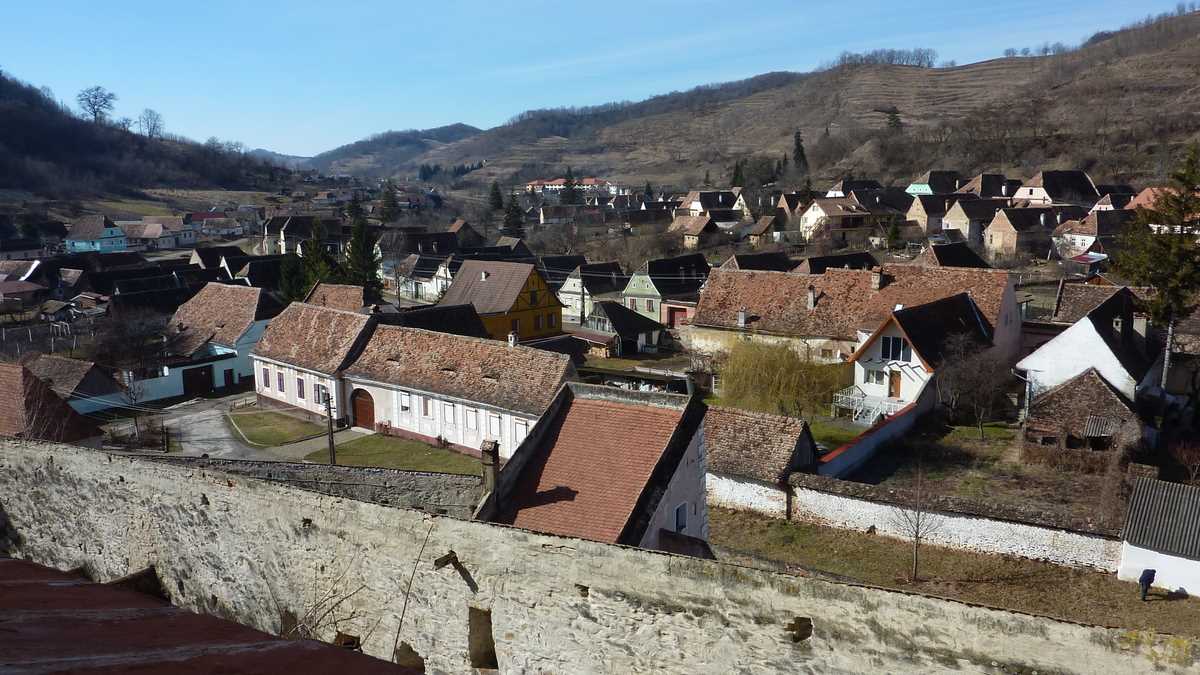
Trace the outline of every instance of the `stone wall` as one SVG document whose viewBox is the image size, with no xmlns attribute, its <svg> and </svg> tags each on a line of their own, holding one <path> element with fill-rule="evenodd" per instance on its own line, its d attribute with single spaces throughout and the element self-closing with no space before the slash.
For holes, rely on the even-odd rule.
<svg viewBox="0 0 1200 675">
<path fill-rule="evenodd" d="M 491 639 L 500 672 L 925 672 L 954 670 L 962 672 L 1187 672 L 1200 660 L 1200 646 L 1192 639 L 1080 625 L 926 597 L 552 536 L 341 498 L 245 477 L 59 445 L 0 441 L 0 550 L 62 569 L 84 566 L 96 580 L 110 580 L 154 564 L 172 601 L 190 609 L 227 616 L 271 632 L 306 617 L 328 616 L 314 631 L 328 640 L 338 630 L 361 637 L 367 654 L 419 656 L 432 671 L 469 672 L 473 660 L 486 664 Z"/>
<path fill-rule="evenodd" d="M 280 483 L 329 495 L 386 505 L 421 509 L 433 513 L 469 518 L 482 497 L 482 477 L 430 472 L 420 472 L 368 467 L 332 466 L 321 464 L 163 456 L 165 455 L 141 455 L 144 459 L 205 471 L 216 471 Z"/>
</svg>

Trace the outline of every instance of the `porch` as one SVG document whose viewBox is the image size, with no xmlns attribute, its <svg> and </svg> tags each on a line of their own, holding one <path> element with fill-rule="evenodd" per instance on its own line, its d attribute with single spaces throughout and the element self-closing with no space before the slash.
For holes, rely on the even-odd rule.
<svg viewBox="0 0 1200 675">
<path fill-rule="evenodd" d="M 881 416 L 891 416 L 909 404 L 901 399 L 874 396 L 868 395 L 855 384 L 838 392 L 833 395 L 831 415 L 836 417 L 839 410 L 849 411 L 852 422 L 865 427 L 870 426 Z"/>
</svg>

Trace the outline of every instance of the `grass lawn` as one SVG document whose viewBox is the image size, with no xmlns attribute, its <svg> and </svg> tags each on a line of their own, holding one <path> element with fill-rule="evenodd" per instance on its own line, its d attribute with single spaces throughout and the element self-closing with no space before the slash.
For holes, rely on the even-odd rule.
<svg viewBox="0 0 1200 675">
<path fill-rule="evenodd" d="M 336 447 L 337 460 L 339 464 L 388 468 L 405 470 L 473 475 L 481 475 L 481 465 L 479 459 L 451 450 L 437 447 L 414 440 L 380 435 L 371 435 L 341 444 Z M 322 449 L 307 455 L 306 460 L 324 463 L 328 461 L 328 450 Z"/>
<path fill-rule="evenodd" d="M 1200 636 L 1200 599 L 1167 599 L 1162 591 L 1153 593 L 1151 601 L 1141 602 L 1136 583 L 1118 581 L 1115 575 L 1063 567 L 1048 563 L 927 546 L 921 548 L 920 582 L 910 583 L 907 579 L 911 558 L 911 543 L 877 535 L 778 520 L 752 514 L 710 507 L 710 540 L 716 547 L 847 578 L 867 584 L 922 593 L 1091 624 Z"/>
<path fill-rule="evenodd" d="M 253 444 L 267 447 L 276 446 L 306 438 L 325 432 L 325 427 L 277 412 L 262 411 L 260 412 L 239 412 L 228 415 L 227 419 Z"/>
<path fill-rule="evenodd" d="M 831 451 L 852 440 L 865 431 L 865 427 L 856 427 L 844 421 L 835 420 L 808 419 L 809 425 L 815 441 L 823 445 Z"/>
</svg>

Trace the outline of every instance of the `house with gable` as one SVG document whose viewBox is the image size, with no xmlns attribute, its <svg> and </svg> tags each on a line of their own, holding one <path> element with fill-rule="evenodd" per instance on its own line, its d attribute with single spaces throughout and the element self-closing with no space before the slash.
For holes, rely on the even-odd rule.
<svg viewBox="0 0 1200 675">
<path fill-rule="evenodd" d="M 920 194 L 915 196 L 905 215 L 906 222 L 919 228 L 923 235 L 937 234 L 943 230 L 943 220 L 951 208 L 961 199 L 974 199 L 974 195 L 936 194 Z"/>
<path fill-rule="evenodd" d="M 501 457 L 508 458 L 535 426 L 562 384 L 575 376 L 569 356 L 535 348 L 498 341 L 399 326 L 378 325 L 354 360 L 342 372 L 349 425 L 386 434 L 410 437 L 427 442 L 445 442 L 471 453 L 477 453 L 484 440 L 498 443 Z"/>
<path fill-rule="evenodd" d="M 875 225 L 875 219 L 871 210 L 851 197 L 828 197 L 815 199 L 800 215 L 798 229 L 802 237 L 808 242 L 820 238 L 828 238 L 836 244 L 845 245 L 864 242 L 873 230 Z"/>
<path fill-rule="evenodd" d="M 953 193 L 961 187 L 964 182 L 957 171 L 949 170 L 931 170 L 916 179 L 904 190 L 913 196 L 928 195 L 948 195 Z"/>
<path fill-rule="evenodd" d="M 1026 255 L 1043 258 L 1051 254 L 1052 246 L 1052 234 L 1057 227 L 1070 218 L 1083 218 L 1087 211 L 1079 207 L 1040 206 L 1004 208 L 998 211 L 986 230 L 984 237 L 984 246 L 987 253 L 992 259 L 1003 259 Z"/>
<path fill-rule="evenodd" d="M 1071 469 L 1091 473 L 1102 473 L 1107 471 L 1115 453 L 1125 457 L 1136 448 L 1142 440 L 1153 438 L 1153 431 L 1142 420 L 1136 411 L 1134 402 L 1112 386 L 1095 368 L 1090 368 L 1042 392 L 1029 404 L 1022 428 L 1021 461 Z"/>
<path fill-rule="evenodd" d="M 488 461 L 494 450 L 485 448 L 484 500 L 477 513 L 478 519 L 560 536 L 708 557 L 708 516 L 705 490 L 706 456 L 703 422 L 705 407 L 698 397 L 633 391 L 570 382 L 561 388 L 540 423 L 500 469 L 498 457 Z"/>
<path fill-rule="evenodd" d="M 602 344 L 604 348 L 604 356 L 610 357 L 641 353 L 657 353 L 661 334 L 666 331 L 666 326 L 659 322 L 629 308 L 617 301 L 602 300 L 595 303 L 592 311 L 580 326 L 580 330 L 572 330 L 571 334 L 589 342 Z M 596 336 L 602 337 L 597 341 Z"/>
<path fill-rule="evenodd" d="M 1017 191 L 1021 184 L 1021 180 L 1011 179 L 1002 174 L 992 173 L 981 173 L 961 185 L 955 192 L 959 194 L 970 194 L 979 199 L 1002 199 L 1009 200 L 1015 197 Z"/>
<path fill-rule="evenodd" d="M 1091 209 L 1101 196 L 1094 183 L 1086 172 L 1077 170 L 1059 170 L 1057 171 L 1041 171 L 1019 188 L 1014 196 L 1016 199 L 1028 201 L 1032 204 L 1048 206 L 1055 205 L 1069 205 Z"/>
<path fill-rule="evenodd" d="M 324 420 L 326 416 L 326 397 L 333 420 L 341 427 L 350 422 L 349 396 L 342 375 L 362 351 L 378 323 L 378 316 L 293 302 L 271 322 L 251 352 L 257 398 L 261 407 L 282 407 L 313 420 Z"/>
<path fill-rule="evenodd" d="M 700 291 L 710 271 L 710 267 L 703 255 L 694 253 L 668 258 L 650 260 L 632 274 L 622 293 L 622 298 L 626 306 L 673 329 L 690 320 L 694 314 Z"/>
<path fill-rule="evenodd" d="M 964 242 L 955 242 L 957 243 L 930 244 L 913 260 L 914 264 L 941 267 L 957 267 L 980 268 L 986 269 L 991 267 L 984 259 Z"/>
<path fill-rule="evenodd" d="M 713 218 L 707 213 L 697 215 L 677 215 L 667 230 L 682 237 L 683 248 L 687 250 L 693 250 L 711 245 L 719 241 L 721 232 Z"/>
<path fill-rule="evenodd" d="M 1136 218 L 1136 212 L 1125 210 L 1093 210 L 1081 219 L 1066 220 L 1054 230 L 1052 238 L 1061 258 L 1068 258 L 1085 252 L 1111 253 L 1119 248 L 1119 239 L 1123 232 Z"/>
<path fill-rule="evenodd" d="M 913 306 L 897 305 L 874 331 L 860 333 L 860 343 L 848 360 L 854 364 L 854 384 L 834 396 L 834 407 L 850 411 L 855 422 L 870 425 L 881 415 L 891 415 L 927 396 L 926 406 L 932 405 L 932 398 L 926 395 L 926 389 L 945 357 L 952 336 L 963 335 L 981 350 L 993 346 L 990 328 L 969 294 L 962 292 L 941 299 Z"/>
<path fill-rule="evenodd" d="M 113 221 L 102 215 L 93 215 L 79 217 L 72 223 L 65 240 L 67 253 L 99 252 L 105 253 L 126 251 L 127 247 L 127 240 L 124 232 Z"/>
<path fill-rule="evenodd" d="M 791 473 L 811 471 L 816 461 L 816 445 L 808 423 L 802 419 L 720 406 L 709 406 L 705 415 L 704 428 L 707 459 L 706 491 L 708 504 L 727 508 L 755 511 L 778 518 L 788 518 L 791 487 L 786 483 Z"/>
<path fill-rule="evenodd" d="M 837 182 L 826 192 L 825 197 L 830 199 L 850 197 L 851 192 L 857 190 L 873 190 L 884 188 L 878 181 L 871 179 L 857 179 L 848 176 Z"/>
<path fill-rule="evenodd" d="M 1195 535 L 1195 524 L 1200 521 L 1200 486 L 1169 482 L 1146 477 L 1135 479 L 1122 534 L 1121 554 L 1117 578 L 1123 581 L 1137 582 L 1147 568 L 1156 572 L 1151 586 L 1173 592 L 1184 591 L 1186 596 L 1200 586 L 1200 542 Z"/>
<path fill-rule="evenodd" d="M 561 334 L 562 305 L 534 264 L 483 260 L 464 260 L 455 275 L 454 279 L 438 302 L 439 305 L 472 304 L 494 340 L 508 340 L 513 334 L 516 340 L 525 340 Z"/>
<path fill-rule="evenodd" d="M 984 233 L 999 211 L 1010 206 L 1012 202 L 1006 198 L 983 198 L 973 199 L 969 198 L 956 200 L 942 216 L 941 231 L 948 235 L 955 233 L 962 240 L 972 245 L 982 246 L 984 241 Z"/>
<path fill-rule="evenodd" d="M 230 391 L 254 378 L 250 355 L 269 322 L 280 312 L 280 304 L 263 289 L 209 282 L 190 299 L 178 307 L 168 324 L 164 341 L 162 365 L 149 372 L 136 373 L 128 370 L 122 374 L 126 388 L 135 402 L 156 400 L 181 396 L 199 396 L 215 391 Z"/>
<path fill-rule="evenodd" d="M 328 307 L 345 311 L 358 312 L 369 312 L 371 305 L 379 303 L 379 298 L 369 298 L 364 287 L 355 285 L 324 282 L 317 282 L 305 297 L 302 302 L 313 306 Z"/>
<path fill-rule="evenodd" d="M 713 211 L 728 212 L 733 212 L 735 220 L 748 222 L 751 218 L 750 211 L 740 188 L 735 187 L 728 190 L 694 190 L 685 195 L 680 204 L 675 210 L 675 218 L 684 215 L 692 216 L 711 215 Z"/>
<path fill-rule="evenodd" d="M 95 362 L 49 354 L 38 354 L 22 360 L 23 365 L 38 378 L 49 386 L 77 412 L 83 414 L 128 405 L 129 401 L 122 388 L 108 371 L 102 370 Z"/>
<path fill-rule="evenodd" d="M 629 282 L 630 277 L 622 269 L 617 261 L 580 265 L 567 276 L 557 294 L 563 306 L 563 322 L 581 324 L 591 313 L 595 302 L 603 300 L 612 300 L 621 301 L 621 294 Z"/>
<path fill-rule="evenodd" d="M 5 401 L 5 414 L 0 415 L 0 436 L 31 440 L 44 440 L 100 448 L 104 433 L 95 422 L 72 409 L 49 385 L 20 363 L 0 363 L 0 400 Z"/>
</svg>

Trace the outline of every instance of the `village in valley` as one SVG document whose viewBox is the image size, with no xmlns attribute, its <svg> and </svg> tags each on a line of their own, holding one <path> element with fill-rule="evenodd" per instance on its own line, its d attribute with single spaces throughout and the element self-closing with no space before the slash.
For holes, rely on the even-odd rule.
<svg viewBox="0 0 1200 675">
<path fill-rule="evenodd" d="M 249 160 L 243 148 L 210 146 L 212 162 L 232 161 L 257 184 L 236 189 L 150 188 L 118 198 L 41 196 L 0 186 L 0 391 L 9 407 L 0 424 L 0 667 L 33 668 L 58 639 L 54 604 L 87 613 L 54 584 L 79 584 L 100 616 L 83 672 L 126 658 L 162 673 L 176 660 L 196 659 L 197 672 L 279 672 L 284 656 L 244 662 L 197 645 L 195 636 L 245 630 L 220 645 L 278 639 L 279 653 L 352 672 L 812 672 L 1190 672 L 1200 659 L 1200 476 L 1200 144 L 1178 143 L 1158 174 L 1133 173 L 1097 160 L 1074 166 L 1042 157 L 860 172 L 828 153 L 830 131 L 795 126 L 773 158 L 683 167 L 671 180 L 575 155 L 506 172 L 494 157 L 369 173 Z M 127 617 L 153 594 L 177 656 L 153 651 L 154 623 Z M 900 110 L 880 108 L 883 133 L 907 134 Z M 44 599 L 26 602 L 15 588 L 47 583 Z M 3 637 L 9 611 L 21 640 Z"/>
</svg>

